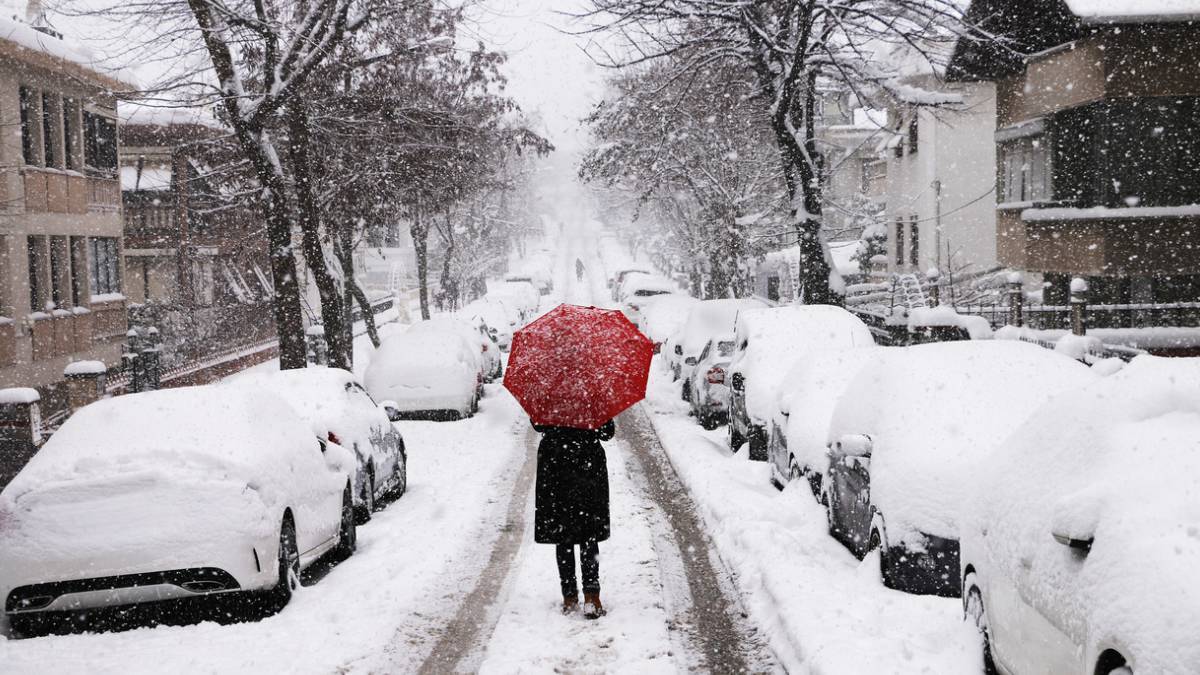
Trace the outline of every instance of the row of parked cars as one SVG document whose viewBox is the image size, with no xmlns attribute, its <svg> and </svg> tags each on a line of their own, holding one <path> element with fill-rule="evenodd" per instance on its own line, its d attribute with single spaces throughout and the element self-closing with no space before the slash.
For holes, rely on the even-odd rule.
<svg viewBox="0 0 1200 675">
<path fill-rule="evenodd" d="M 1200 360 L 1139 357 L 1116 374 L 1104 375 L 1060 354 L 1020 341 L 982 340 L 879 348 L 862 321 L 839 307 L 770 306 L 756 299 L 704 301 L 665 297 L 643 306 L 640 327 L 664 347 L 662 360 L 702 425 L 710 429 L 727 422 L 731 450 L 747 445 L 750 459 L 768 461 L 772 483 L 804 485 L 825 509 L 830 534 L 861 559 L 876 555 L 884 584 L 901 591 L 963 598 L 964 614 L 984 635 L 984 658 L 989 672 L 1034 673 L 1194 672 L 1200 660 L 1200 592 L 1191 581 L 1200 558 Z"/>
<path fill-rule="evenodd" d="M 507 281 L 454 315 L 418 322 L 385 340 L 371 356 L 362 381 L 346 370 L 316 366 L 296 370 L 248 373 L 219 384 L 147 392 L 98 401 L 74 413 L 0 494 L 0 601 L 14 634 L 28 636 L 86 619 L 93 611 L 168 601 L 211 601 L 236 598 L 245 609 L 273 611 L 288 603 L 302 572 L 321 559 L 348 557 L 357 548 L 357 527 L 407 491 L 407 448 L 394 422 L 406 419 L 456 419 L 474 414 L 487 383 L 503 376 L 503 358 L 514 331 L 536 315 L 540 294 L 528 280 Z"/>
</svg>

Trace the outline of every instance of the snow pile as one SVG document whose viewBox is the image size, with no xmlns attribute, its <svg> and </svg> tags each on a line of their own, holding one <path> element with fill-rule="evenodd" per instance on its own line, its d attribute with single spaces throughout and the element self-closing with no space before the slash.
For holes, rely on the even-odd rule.
<svg viewBox="0 0 1200 675">
<path fill-rule="evenodd" d="M 921 546 L 921 533 L 952 539 L 958 539 L 957 516 L 974 492 L 980 462 L 1049 397 L 1093 382 L 1096 377 L 1082 364 L 1031 344 L 1005 341 L 971 341 L 886 349 L 874 367 L 862 371 L 846 389 L 834 413 L 827 441 L 832 442 L 847 434 L 866 434 L 874 440 L 870 464 L 872 501 L 886 519 L 889 540 Z"/>
<path fill-rule="evenodd" d="M 1075 638 L 1087 646 L 1116 644 L 1139 672 L 1192 673 L 1200 659 L 1196 628 L 1200 623 L 1200 589 L 1195 582 L 1200 562 L 1200 359 L 1163 359 L 1143 355 L 1122 370 L 1082 390 L 1057 397 L 1029 420 L 980 468 L 971 484 L 978 498 L 964 525 L 963 562 L 989 563 L 982 570 L 998 584 L 1017 584 L 1023 597 L 1032 598 L 1041 613 L 1060 619 Z M 1086 557 L 1054 540 L 1052 533 L 1095 542 Z"/>
<path fill-rule="evenodd" d="M 736 352 L 730 367 L 730 373 L 741 373 L 746 381 L 746 407 L 752 419 L 760 424 L 771 418 L 772 406 L 777 406 L 777 393 L 791 365 L 804 357 L 825 358 L 825 351 L 874 346 L 874 341 L 869 330 L 861 320 L 845 310 L 834 306 L 808 305 L 745 310 L 738 316 L 735 329 Z"/>
<path fill-rule="evenodd" d="M 881 353 L 879 348 L 868 347 L 832 351 L 822 354 L 820 358 L 801 359 L 785 377 L 780 396 L 780 410 L 788 414 L 786 425 L 787 449 L 802 470 L 813 469 L 823 474 L 827 471 L 828 459 L 826 448 L 830 423 L 836 406 L 849 384 L 863 371 L 871 368 Z"/>
<path fill-rule="evenodd" d="M 107 372 L 107 367 L 102 361 L 94 360 L 83 360 L 69 363 L 64 369 L 64 376 L 81 376 L 102 374 Z"/>
<path fill-rule="evenodd" d="M 36 389 L 27 387 L 16 387 L 0 389 L 0 404 L 20 405 L 34 403 L 40 401 L 40 395 Z"/>
</svg>

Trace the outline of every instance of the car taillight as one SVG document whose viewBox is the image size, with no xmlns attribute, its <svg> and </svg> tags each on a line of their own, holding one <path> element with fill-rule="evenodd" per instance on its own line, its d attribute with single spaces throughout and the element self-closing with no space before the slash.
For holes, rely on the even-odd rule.
<svg viewBox="0 0 1200 675">
<path fill-rule="evenodd" d="M 334 432 L 330 431 L 327 436 L 329 441 L 340 446 L 341 442 L 337 435 Z"/>
<path fill-rule="evenodd" d="M 725 372 L 722 368 L 714 367 L 707 372 L 707 381 L 711 384 L 724 384 L 725 380 Z"/>
<path fill-rule="evenodd" d="M 481 352 L 483 353 L 487 353 L 488 351 L 488 345 L 486 344 L 481 344 Z"/>
</svg>

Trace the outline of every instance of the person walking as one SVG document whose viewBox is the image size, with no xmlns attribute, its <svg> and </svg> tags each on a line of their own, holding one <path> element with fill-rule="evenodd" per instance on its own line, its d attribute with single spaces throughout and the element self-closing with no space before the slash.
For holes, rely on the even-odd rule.
<svg viewBox="0 0 1200 675">
<path fill-rule="evenodd" d="M 577 279 L 582 281 L 584 275 L 585 269 L 586 269 L 582 260 L 577 258 L 576 265 Z"/>
<path fill-rule="evenodd" d="M 554 544 L 563 600 L 562 611 L 567 615 L 580 609 L 579 590 L 576 574 L 576 546 L 579 550 L 579 567 L 582 575 L 583 613 L 586 618 L 595 619 L 606 614 L 600 598 L 598 543 L 610 537 L 609 492 L 607 465 L 602 442 L 612 439 L 615 433 L 615 422 L 611 420 L 594 430 L 561 426 L 532 425 L 543 436 L 538 448 L 535 499 L 535 542 L 545 544 Z"/>
</svg>

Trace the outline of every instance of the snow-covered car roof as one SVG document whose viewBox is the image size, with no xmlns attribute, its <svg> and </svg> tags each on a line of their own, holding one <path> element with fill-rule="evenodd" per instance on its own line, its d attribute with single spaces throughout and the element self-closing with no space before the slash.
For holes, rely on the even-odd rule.
<svg viewBox="0 0 1200 675">
<path fill-rule="evenodd" d="M 682 326 L 687 319 L 689 312 L 699 301 L 692 297 L 680 294 L 666 294 L 645 299 L 641 304 L 642 330 L 650 339 L 656 342 L 663 342 Z"/>
<path fill-rule="evenodd" d="M 415 383 L 430 380 L 434 381 L 447 374 L 447 369 L 457 368 L 474 373 L 478 368 L 476 357 L 463 340 L 448 340 L 444 332 L 407 332 L 385 338 L 373 355 L 364 375 L 364 383 L 369 392 L 382 391 L 378 385 L 388 388 L 392 382 L 407 379 Z M 373 393 L 377 400 L 383 398 L 380 394 Z"/>
<path fill-rule="evenodd" d="M 680 289 L 673 281 L 660 276 L 639 273 L 628 276 L 621 286 L 621 294 L 627 299 L 639 292 L 650 291 L 658 293 L 669 294 L 679 293 Z"/>
<path fill-rule="evenodd" d="M 967 341 L 887 348 L 846 387 L 833 414 L 826 442 L 832 442 L 846 434 L 864 434 L 872 438 L 871 477 L 871 501 L 885 517 L 889 538 L 917 543 L 918 532 L 957 540 L 959 516 L 974 491 L 981 462 L 1050 397 L 1062 392 L 1077 390 L 1095 381 L 1097 376 L 1079 362 L 1030 343 L 998 341 Z"/>
<path fill-rule="evenodd" d="M 3 492 L 14 499 L 25 492 L 63 482 L 110 478 L 125 474 L 159 470 L 172 474 L 195 473 L 257 484 L 269 483 L 295 463 L 294 454 L 307 445 L 315 448 L 318 442 L 307 424 L 279 396 L 259 388 L 234 384 L 190 387 L 132 394 L 98 401 L 75 412 L 48 441 Z"/>
<path fill-rule="evenodd" d="M 700 301 L 694 305 L 681 330 L 679 343 L 683 348 L 685 356 L 696 356 L 713 334 L 723 334 L 730 331 L 740 311 L 765 308 L 767 303 L 754 298 L 743 298 L 739 299 L 716 299 Z"/>
<path fill-rule="evenodd" d="M 430 319 L 416 322 L 411 325 L 406 332 L 411 335 L 446 335 L 459 337 L 468 348 L 467 352 L 474 361 L 479 361 L 479 346 L 485 339 L 475 326 L 463 319 L 452 317 L 435 317 Z"/>
<path fill-rule="evenodd" d="M 977 495 L 964 526 L 964 539 L 986 527 L 989 558 L 1013 579 L 1018 572 L 1046 607 L 1061 607 L 1086 623 L 1086 634 L 1119 643 L 1125 656 L 1142 672 L 1193 673 L 1200 657 L 1196 628 L 1200 623 L 1200 589 L 1194 579 L 1200 564 L 1200 359 L 1139 356 L 1120 372 L 1048 401 L 981 467 L 971 485 Z M 1055 533 L 1094 540 L 1084 562 L 1052 537 Z M 1022 558 L 1031 566 L 1018 570 Z"/>
<path fill-rule="evenodd" d="M 315 426 L 314 431 L 323 437 L 333 431 L 340 444 L 349 448 L 357 447 L 359 453 L 367 453 L 371 446 L 373 428 L 389 424 L 386 414 L 371 402 L 364 392 L 357 391 L 357 379 L 346 370 L 321 366 L 310 366 L 306 368 L 250 374 L 237 379 L 233 386 L 251 386 L 269 391 L 283 399 L 302 417 Z"/>
<path fill-rule="evenodd" d="M 767 422 L 777 407 L 777 396 L 784 378 L 790 368 L 802 358 L 823 358 L 824 352 L 849 348 L 873 347 L 875 343 L 868 327 L 854 315 L 839 307 L 824 305 L 791 305 L 747 310 L 739 313 L 735 325 L 736 353 L 730 370 L 746 377 L 745 404 L 751 416 L 761 422 Z"/>
</svg>

